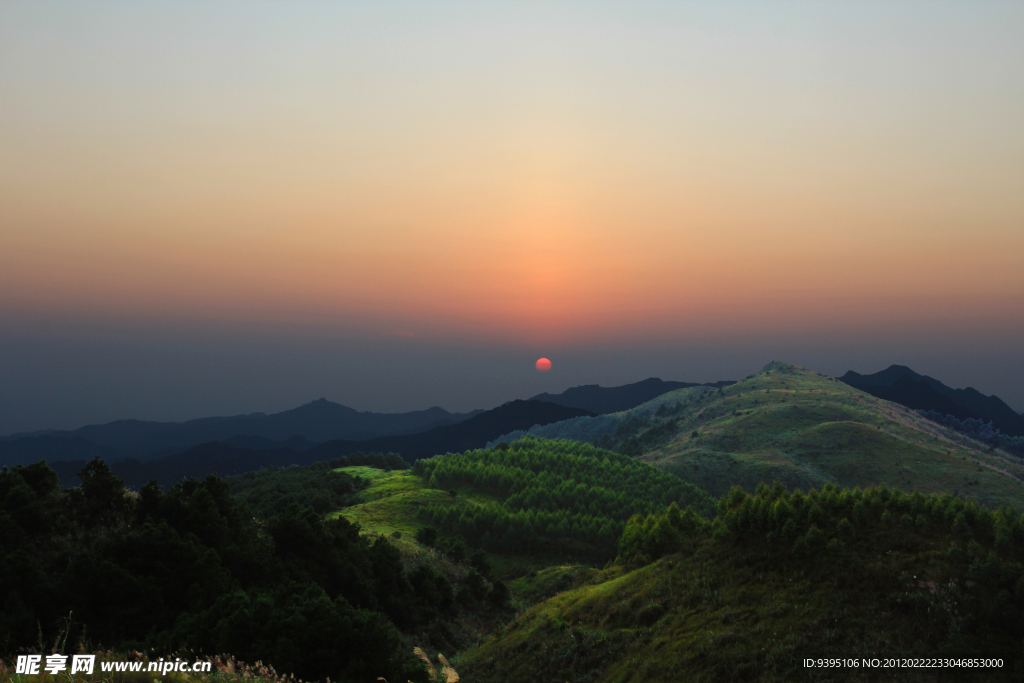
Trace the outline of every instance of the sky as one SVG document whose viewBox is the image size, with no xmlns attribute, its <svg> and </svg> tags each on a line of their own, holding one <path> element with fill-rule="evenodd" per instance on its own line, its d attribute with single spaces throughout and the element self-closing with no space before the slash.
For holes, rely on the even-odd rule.
<svg viewBox="0 0 1024 683">
<path fill-rule="evenodd" d="M 1017 2 L 707 2 L 51 3 L 9 1 L 0 4 L 0 434 L 129 418 L 167 420 L 286 409 L 323 396 L 361 410 L 473 409 L 585 383 L 622 384 L 652 376 L 693 382 L 741 378 L 778 359 L 830 373 L 874 372 L 899 362 L 956 387 L 972 386 L 1024 410 L 1024 84 L 1024 4 Z M 549 374 L 532 369 L 541 355 L 554 362 Z"/>
</svg>

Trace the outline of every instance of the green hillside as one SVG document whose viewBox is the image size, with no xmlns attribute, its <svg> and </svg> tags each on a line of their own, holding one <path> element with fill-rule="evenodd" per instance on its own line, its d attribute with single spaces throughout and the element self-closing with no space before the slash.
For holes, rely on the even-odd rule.
<svg viewBox="0 0 1024 683">
<path fill-rule="evenodd" d="M 339 471 L 373 480 L 361 496 L 362 502 L 334 513 L 360 524 L 364 531 L 392 536 L 396 544 L 414 553 L 424 545 L 414 539 L 417 532 L 429 526 L 436 529 L 443 538 L 460 540 L 501 557 L 498 568 L 515 565 L 521 570 L 568 562 L 603 563 L 615 555 L 616 545 L 629 516 L 665 509 L 671 503 L 692 507 L 708 518 L 714 514 L 716 501 L 696 487 L 629 457 L 573 441 L 555 441 L 526 437 L 513 444 L 417 461 L 412 471 L 396 472 L 348 468 Z"/>
<path fill-rule="evenodd" d="M 594 442 L 604 436 L 613 434 L 618 430 L 620 436 L 631 432 L 637 424 L 642 423 L 660 409 L 664 412 L 663 405 L 674 408 L 676 404 L 686 404 L 697 400 L 705 394 L 716 390 L 703 386 L 697 386 L 670 391 L 631 409 L 615 413 L 592 416 L 582 416 L 544 425 L 535 425 L 528 430 L 520 430 L 508 433 L 487 444 L 488 449 L 502 442 L 511 443 L 526 435 L 555 440 L 564 439 L 588 442 Z"/>
<path fill-rule="evenodd" d="M 1018 458 L 973 441 L 963 435 L 936 424 L 899 405 L 876 398 L 815 371 L 781 363 L 771 363 L 758 374 L 722 390 L 684 397 L 679 404 L 660 396 L 658 411 L 642 405 L 612 433 L 597 440 L 597 444 L 639 457 L 717 496 L 726 493 L 733 484 L 751 492 L 759 482 L 782 481 L 789 489 L 819 487 L 829 482 L 849 487 L 886 485 L 920 492 L 958 494 L 991 507 L 1010 505 L 1024 510 L 1024 468 Z"/>
<path fill-rule="evenodd" d="M 424 566 L 445 580 L 460 610 L 458 619 L 440 619 L 413 633 L 418 645 L 450 655 L 482 642 L 507 617 L 506 600 L 512 610 L 523 610 L 567 588 L 594 580 L 598 574 L 596 568 L 614 558 L 623 528 L 632 515 L 663 511 L 671 504 L 691 506 L 709 517 L 715 513 L 715 500 L 693 486 L 635 459 L 580 443 L 526 438 L 513 445 L 419 460 L 412 471 L 387 471 L 355 467 L 342 468 L 339 472 L 370 482 L 359 494 L 360 502 L 331 514 L 359 524 L 364 536 L 386 537 L 402 556 L 404 565 L 412 572 Z"/>
<path fill-rule="evenodd" d="M 1019 680 L 1024 673 L 1024 527 L 1020 514 L 1005 508 L 995 513 L 954 497 L 899 494 L 888 489 L 844 490 L 831 486 L 820 492 L 789 494 L 782 485 L 761 486 L 753 497 L 736 490 L 722 501 L 719 516 L 713 524 L 671 508 L 669 513 L 633 519 L 621 540 L 621 565 L 590 576 L 524 614 L 484 644 L 463 654 L 454 664 L 465 680 L 485 682 L 542 680 L 576 682 L 738 681 Z M 1003 668 L 882 671 L 858 667 L 835 671 L 807 671 L 802 664 L 803 657 L 875 658 L 910 657 L 995 657 L 1003 659 Z"/>
</svg>

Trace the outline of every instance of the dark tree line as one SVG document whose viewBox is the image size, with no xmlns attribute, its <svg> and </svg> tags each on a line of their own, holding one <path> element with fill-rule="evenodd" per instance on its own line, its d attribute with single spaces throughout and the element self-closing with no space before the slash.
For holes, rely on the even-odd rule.
<svg viewBox="0 0 1024 683">
<path fill-rule="evenodd" d="M 0 653 L 10 654 L 20 648 L 48 647 L 70 614 L 70 643 L 85 640 L 90 647 L 151 648 L 166 653 L 188 648 L 209 653 L 229 652 L 246 661 L 261 660 L 307 679 L 372 680 L 381 675 L 391 680 L 421 679 L 423 671 L 402 648 L 400 632 L 428 622 L 450 605 L 451 586 L 428 566 L 406 573 L 398 551 L 384 539 L 360 536 L 359 527 L 343 519 L 325 520 L 311 508 L 292 504 L 262 522 L 255 519 L 249 506 L 230 494 L 228 483 L 212 475 L 201 481 L 190 478 L 164 492 L 153 482 L 134 494 L 98 459 L 81 470 L 81 487 L 63 489 L 55 472 L 43 463 L 0 471 Z"/>
<path fill-rule="evenodd" d="M 320 514 L 355 504 L 358 500 L 358 492 L 366 488 L 370 483 L 363 478 L 332 470 L 327 463 L 318 463 L 311 466 L 294 465 L 286 468 L 273 467 L 226 478 L 231 494 L 248 505 L 257 516 L 264 519 L 274 515 L 291 503 L 310 508 Z"/>
<path fill-rule="evenodd" d="M 778 482 L 770 486 L 760 483 L 752 496 L 735 487 L 718 501 L 718 513 L 713 522 L 693 512 L 672 506 L 665 512 L 634 516 L 628 522 L 619 543 L 619 561 L 645 564 L 667 554 L 689 547 L 695 540 L 712 535 L 738 542 L 760 538 L 770 545 L 800 554 L 823 551 L 842 553 L 850 541 L 883 527 L 948 538 L 955 543 L 951 549 L 956 558 L 966 560 L 968 556 L 982 562 L 1000 566 L 1006 588 L 1024 599 L 1024 516 L 1008 507 L 990 511 L 974 502 L 949 495 L 908 494 L 885 487 L 866 489 L 845 489 L 829 484 L 820 491 L 789 491 Z M 961 550 L 970 551 L 961 557 Z"/>
</svg>

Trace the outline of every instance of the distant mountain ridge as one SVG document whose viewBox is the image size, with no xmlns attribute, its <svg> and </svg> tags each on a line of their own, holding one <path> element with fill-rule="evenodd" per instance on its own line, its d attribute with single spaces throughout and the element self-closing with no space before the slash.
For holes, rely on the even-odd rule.
<svg viewBox="0 0 1024 683">
<path fill-rule="evenodd" d="M 659 396 L 678 389 L 700 386 L 719 388 L 735 384 L 732 380 L 705 384 L 673 381 L 664 381 L 658 378 L 649 378 L 639 382 L 615 387 L 602 387 L 598 385 L 582 385 L 568 389 L 559 394 L 544 393 L 531 397 L 531 400 L 543 401 L 586 410 L 599 415 L 619 412 L 631 409 Z"/>
<path fill-rule="evenodd" d="M 482 412 L 458 424 L 441 426 L 421 433 L 386 437 L 357 442 L 337 440 L 323 443 L 309 450 L 307 454 L 320 460 L 330 459 L 358 451 L 369 452 L 396 452 L 410 462 L 422 457 L 483 447 L 489 441 L 511 430 L 531 427 L 536 424 L 548 424 L 576 417 L 594 415 L 591 411 L 530 399 L 512 401 L 491 410 Z"/>
<path fill-rule="evenodd" d="M 225 442 L 209 442 L 193 446 L 177 454 L 147 462 L 131 459 L 110 463 L 112 470 L 124 478 L 127 485 L 138 488 L 155 478 L 163 486 L 172 485 L 185 477 L 202 478 L 214 472 L 223 476 L 253 471 L 265 467 L 285 467 L 291 465 L 306 465 L 355 453 L 396 452 L 410 462 L 422 457 L 481 448 L 488 442 L 509 431 L 594 414 L 587 411 L 533 400 L 516 400 L 489 411 L 483 411 L 457 424 L 440 426 L 421 433 L 390 436 L 361 441 L 331 440 L 302 450 L 275 447 L 275 443 L 248 437 L 236 437 Z M 65 487 L 78 485 L 76 474 L 85 465 L 85 461 L 48 463 L 58 472 Z M 304 446 L 305 442 L 291 440 L 295 445 Z"/>
<path fill-rule="evenodd" d="M 196 445 L 240 437 L 259 438 L 279 443 L 263 444 L 261 448 L 291 448 L 299 445 L 288 441 L 295 436 L 308 443 L 300 448 L 336 439 L 356 441 L 428 430 L 438 426 L 456 424 L 481 412 L 451 413 L 439 407 L 403 413 L 376 413 L 359 411 L 321 398 L 293 409 L 274 414 L 254 413 L 246 415 L 201 418 L 184 422 L 151 422 L 136 420 L 121 420 L 99 425 L 90 425 L 74 430 L 15 435 L 0 439 L 0 464 L 15 465 L 46 459 L 52 461 L 90 459 L 97 455 L 109 462 L 130 458 L 147 460 L 173 454 Z"/>
<path fill-rule="evenodd" d="M 892 365 L 884 370 L 867 376 L 850 370 L 840 378 L 842 382 L 882 399 L 889 400 L 914 409 L 933 410 L 943 414 L 951 414 L 961 420 L 972 418 L 991 422 L 1002 432 L 1011 436 L 1024 436 L 1024 415 L 1019 414 L 996 396 L 987 396 L 973 388 L 954 389 L 929 376 L 918 374 L 907 366 Z"/>
<path fill-rule="evenodd" d="M 0 465 L 26 464 L 44 459 L 51 463 L 64 461 L 75 462 L 100 457 L 109 463 L 130 459 L 142 461 L 159 460 L 199 445 L 220 442 L 245 450 L 285 450 L 304 452 L 318 444 L 332 441 L 359 442 L 418 434 L 457 424 L 484 412 L 480 409 L 462 413 L 451 413 L 439 407 L 403 413 L 378 413 L 359 411 L 321 398 L 292 409 L 269 415 L 259 412 L 241 415 L 199 418 L 183 422 L 162 422 L 128 419 L 86 426 L 73 430 L 46 430 L 0 437 Z M 588 385 L 571 388 L 559 394 L 543 393 L 528 399 L 587 411 L 559 419 L 627 410 L 674 389 L 697 386 L 722 387 L 733 383 L 728 381 L 705 384 L 664 381 L 656 377 L 616 387 Z M 405 452 L 412 442 L 399 440 L 397 447 L 387 442 L 354 446 L 349 451 L 361 450 Z M 507 432 L 549 422 L 534 422 L 523 425 L 517 421 Z"/>
</svg>

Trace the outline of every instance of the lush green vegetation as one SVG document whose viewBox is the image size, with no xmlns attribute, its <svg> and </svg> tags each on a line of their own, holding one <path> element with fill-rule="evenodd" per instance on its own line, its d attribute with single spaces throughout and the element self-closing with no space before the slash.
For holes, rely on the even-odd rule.
<svg viewBox="0 0 1024 683">
<path fill-rule="evenodd" d="M 400 552 L 383 538 L 361 535 L 359 527 L 342 518 L 327 520 L 310 508 L 292 504 L 260 523 L 246 504 L 231 496 L 227 483 L 215 477 L 184 481 L 164 493 L 155 483 L 132 495 L 102 461 L 95 460 L 81 471 L 81 488 L 61 489 L 56 473 L 43 463 L 0 471 L 0 652 L 49 644 L 62 630 L 68 642 L 94 649 L 113 647 L 174 652 L 186 649 L 209 652 L 228 652 L 248 662 L 262 661 L 309 679 L 372 680 L 381 675 L 396 680 L 422 680 L 424 671 L 403 645 L 401 631 L 417 630 L 451 608 L 449 583 L 429 566 L 405 568 Z"/>
<path fill-rule="evenodd" d="M 725 495 L 734 484 L 751 493 L 760 482 L 779 480 L 791 490 L 819 488 L 830 482 L 848 487 L 889 486 L 912 491 L 958 494 L 992 508 L 1007 504 L 1024 510 L 1024 467 L 1018 458 L 921 417 L 913 410 L 872 396 L 822 374 L 784 363 L 772 363 L 759 373 L 739 383 L 675 404 L 641 417 L 631 429 L 601 443 L 615 450 L 637 453 L 634 444 L 642 446 L 639 459 L 674 474 L 716 496 Z"/>
<path fill-rule="evenodd" d="M 698 387 L 671 392 L 630 411 L 545 426 L 546 433 L 592 438 L 595 444 L 527 436 L 486 449 L 419 460 L 412 469 L 396 454 L 355 454 L 309 467 L 270 469 L 227 479 L 187 480 L 165 492 L 152 485 L 133 495 L 98 461 L 83 470 L 81 488 L 63 490 L 45 464 L 0 473 L 0 654 L 51 642 L 60 632 L 88 646 L 230 653 L 308 678 L 422 680 L 426 673 L 409 654 L 413 644 L 460 657 L 452 664 L 469 680 L 657 681 L 662 680 L 792 680 L 805 676 L 797 660 L 806 655 L 998 654 L 1015 663 L 1024 660 L 1024 526 L 1019 514 L 999 505 L 1024 506 L 1020 460 L 967 434 L 803 368 L 775 363 L 744 381 L 721 390 Z M 837 485 L 893 485 L 918 493 L 900 495 L 891 488 L 841 489 Z M 876 674 L 844 671 L 836 680 L 875 680 Z M 537 605 L 510 625 L 501 621 Z"/>
<path fill-rule="evenodd" d="M 465 562 L 473 553 L 474 547 L 458 534 L 439 533 L 423 510 L 450 509 L 452 515 L 475 511 L 484 506 L 500 504 L 500 499 L 463 482 L 447 490 L 429 488 L 423 478 L 410 471 L 385 472 L 366 468 L 344 468 L 345 471 L 371 480 L 370 486 L 360 493 L 360 503 L 333 513 L 360 525 L 362 532 L 371 535 L 384 535 L 407 558 L 407 563 L 429 562 L 447 577 L 457 592 L 465 580 Z M 506 582 L 553 565 L 579 561 L 581 549 L 562 546 L 545 553 L 533 548 L 529 554 L 524 547 L 488 551 L 487 556 L 495 577 Z M 534 603 L 519 599 L 513 595 L 513 606 L 519 610 Z M 480 633 L 466 633 L 466 642 L 475 642 Z M 421 641 L 429 644 L 429 638 Z"/>
<path fill-rule="evenodd" d="M 446 534 L 461 536 L 485 548 L 499 550 L 525 548 L 527 552 L 547 552 L 570 543 L 591 556 L 613 556 L 623 526 L 630 516 L 662 509 L 672 503 L 690 506 L 709 516 L 714 514 L 714 501 L 699 489 L 628 457 L 574 441 L 555 441 L 526 437 L 509 445 L 417 461 L 412 472 L 426 480 L 430 488 L 446 490 L 458 485 L 471 485 L 501 501 L 460 510 L 451 507 L 423 508 L 419 514 Z"/>
<path fill-rule="evenodd" d="M 509 577 L 525 573 L 527 564 L 547 565 L 549 558 L 512 555 L 498 555 L 471 548 L 461 537 L 445 537 L 430 528 L 418 513 L 425 507 L 470 508 L 493 501 L 493 498 L 467 488 L 460 488 L 455 498 L 448 492 L 428 488 L 422 478 L 409 471 L 387 471 L 361 467 L 348 467 L 341 471 L 370 481 L 370 486 L 359 493 L 360 502 L 331 514 L 359 524 L 362 533 L 371 537 L 383 536 L 402 554 L 405 565 L 412 568 L 428 567 L 445 583 L 435 589 L 444 595 L 444 604 L 449 606 L 441 615 L 454 618 L 440 618 L 413 630 L 412 635 L 415 642 L 429 649 L 450 654 L 474 645 L 487 637 L 497 623 L 507 618 L 510 609 L 521 609 L 522 605 L 511 595 L 504 582 Z"/>
<path fill-rule="evenodd" d="M 1024 672 L 1024 522 L 1018 512 L 1005 508 L 993 511 L 956 497 L 900 493 L 883 487 L 864 491 L 830 486 L 805 494 L 761 484 L 752 496 L 736 488 L 719 502 L 719 516 L 712 522 L 677 508 L 631 519 L 620 543 L 620 565 L 549 600 L 509 625 L 500 635 L 457 660 L 457 669 L 472 680 L 661 681 L 805 680 L 809 674 L 801 665 L 804 656 L 843 657 L 951 656 L 1002 657 L 1007 666 L 1000 670 L 956 670 L 954 680 L 1020 680 Z M 847 669 L 819 680 L 890 680 L 877 670 Z M 899 671 L 898 680 L 935 680 L 936 670 Z"/>
<path fill-rule="evenodd" d="M 532 606 L 563 592 L 585 585 L 604 582 L 604 573 L 596 568 L 583 565 L 556 565 L 544 568 L 538 571 L 532 571 L 514 580 L 510 587 L 522 600 L 527 605 Z"/>
<path fill-rule="evenodd" d="M 789 489 L 819 487 L 827 483 L 861 487 L 885 485 L 931 493 L 953 492 L 988 506 L 1011 505 L 1024 508 L 1024 465 L 1019 456 L 1019 443 L 975 421 L 934 420 L 902 406 L 875 397 L 818 372 L 775 361 L 743 381 L 720 389 L 694 387 L 670 392 L 628 411 L 591 418 L 585 417 L 533 428 L 524 434 L 547 438 L 571 438 L 635 457 L 670 472 L 718 497 L 736 485 L 751 493 L 759 482 L 781 480 Z M 511 442 L 525 433 L 513 433 L 493 442 Z"/>
<path fill-rule="evenodd" d="M 231 494 L 248 505 L 258 517 L 265 519 L 275 515 L 290 504 L 310 507 L 320 515 L 358 502 L 358 492 L 370 484 L 367 480 L 351 474 L 330 469 L 327 463 L 318 463 L 311 466 L 292 466 L 284 468 L 273 467 L 226 478 Z"/>
</svg>

